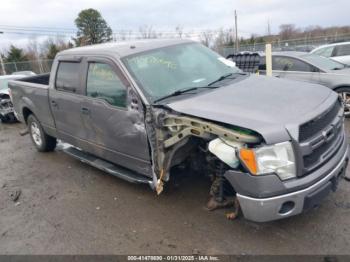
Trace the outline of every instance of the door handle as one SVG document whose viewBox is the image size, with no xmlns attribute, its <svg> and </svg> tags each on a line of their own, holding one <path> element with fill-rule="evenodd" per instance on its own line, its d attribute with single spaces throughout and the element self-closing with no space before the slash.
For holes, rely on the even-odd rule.
<svg viewBox="0 0 350 262">
<path fill-rule="evenodd" d="M 81 109 L 81 113 L 85 115 L 89 115 L 90 113 L 90 109 L 84 107 L 82 108 Z"/>
<path fill-rule="evenodd" d="M 76 88 L 69 86 L 63 85 L 62 88 L 63 90 L 75 93 L 76 92 Z"/>
</svg>

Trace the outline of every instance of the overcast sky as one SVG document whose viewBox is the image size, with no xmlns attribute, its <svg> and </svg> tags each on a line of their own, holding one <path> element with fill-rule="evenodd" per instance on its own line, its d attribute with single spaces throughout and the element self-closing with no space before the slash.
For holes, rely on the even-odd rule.
<svg viewBox="0 0 350 262">
<path fill-rule="evenodd" d="M 137 31 L 141 25 L 152 25 L 155 29 L 164 30 L 172 30 L 178 25 L 182 26 L 185 31 L 224 28 L 232 27 L 234 23 L 234 9 L 238 11 L 239 35 L 248 36 L 253 33 L 258 34 L 265 34 L 267 30 L 267 21 L 270 20 L 272 33 L 277 33 L 279 24 L 290 23 L 296 24 L 299 28 L 314 25 L 328 26 L 341 25 L 350 25 L 349 15 L 350 5 L 350 0 L 296 0 L 290 1 L 272 0 L 140 0 L 30 0 L 2 0 L 0 10 L 0 28 L 5 25 L 16 26 L 39 27 L 74 28 L 74 20 L 81 9 L 92 8 L 99 10 L 109 25 L 115 30 L 130 29 Z M 10 43 L 24 45 L 28 40 L 36 37 L 23 34 L 12 34 L 11 33 L 0 34 L 0 50 L 4 50 Z M 37 36 L 38 40 L 42 40 L 45 36 Z"/>
</svg>

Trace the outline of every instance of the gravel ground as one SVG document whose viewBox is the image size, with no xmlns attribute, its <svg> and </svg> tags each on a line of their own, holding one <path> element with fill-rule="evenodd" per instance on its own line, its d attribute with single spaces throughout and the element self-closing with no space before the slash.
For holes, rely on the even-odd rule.
<svg viewBox="0 0 350 262">
<path fill-rule="evenodd" d="M 183 175 L 159 197 L 145 185 L 136 185 L 128 183 L 99 171 L 68 156 L 59 150 L 51 153 L 40 153 L 36 152 L 28 136 L 20 136 L 21 124 L 0 124 L 0 254 L 191 254 L 195 253 L 206 254 L 350 254 L 350 183 L 342 180 L 337 192 L 330 195 L 319 208 L 298 216 L 274 222 L 261 224 L 249 222 L 241 218 L 231 222 L 224 217 L 227 210 L 207 211 L 205 205 L 208 195 L 209 181 L 202 177 Z M 10 195 L 17 191 L 22 191 L 16 203 Z"/>
</svg>

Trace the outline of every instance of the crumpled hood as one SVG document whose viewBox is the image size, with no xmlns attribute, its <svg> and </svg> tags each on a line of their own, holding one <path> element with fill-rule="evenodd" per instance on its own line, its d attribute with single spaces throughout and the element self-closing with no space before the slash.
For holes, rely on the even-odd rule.
<svg viewBox="0 0 350 262">
<path fill-rule="evenodd" d="M 267 144 L 277 143 L 293 139 L 298 140 L 298 133 L 299 125 L 308 121 L 314 118 L 331 106 L 337 98 L 337 94 L 324 86 L 313 84 L 269 77 L 252 75 L 248 77 L 243 77 L 238 81 L 229 85 L 225 86 L 180 100 L 168 103 L 167 106 L 176 111 L 184 114 L 233 125 L 254 130 L 263 136 Z"/>
</svg>

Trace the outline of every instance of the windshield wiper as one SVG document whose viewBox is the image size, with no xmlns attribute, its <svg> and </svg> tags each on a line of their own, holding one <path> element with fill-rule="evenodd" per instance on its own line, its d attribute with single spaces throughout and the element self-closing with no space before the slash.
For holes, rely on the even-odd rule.
<svg viewBox="0 0 350 262">
<path fill-rule="evenodd" d="M 216 86 L 202 86 L 200 87 L 193 87 L 181 89 L 173 92 L 168 95 L 164 96 L 153 101 L 155 103 L 159 102 L 160 101 L 164 100 L 168 98 L 181 95 L 188 92 L 204 88 L 214 89 L 215 88 L 219 88 Z"/>
<path fill-rule="evenodd" d="M 207 85 L 210 86 L 227 78 L 233 75 L 233 73 L 229 73 L 224 75 L 223 75 L 219 77 L 219 78 L 212 82 Z"/>
<path fill-rule="evenodd" d="M 246 73 L 242 72 L 239 72 L 235 73 L 230 73 L 220 76 L 219 78 L 212 82 L 207 85 L 210 86 L 216 83 L 226 79 L 235 74 L 236 75 L 246 75 Z M 232 79 L 234 79 L 233 77 Z"/>
</svg>

